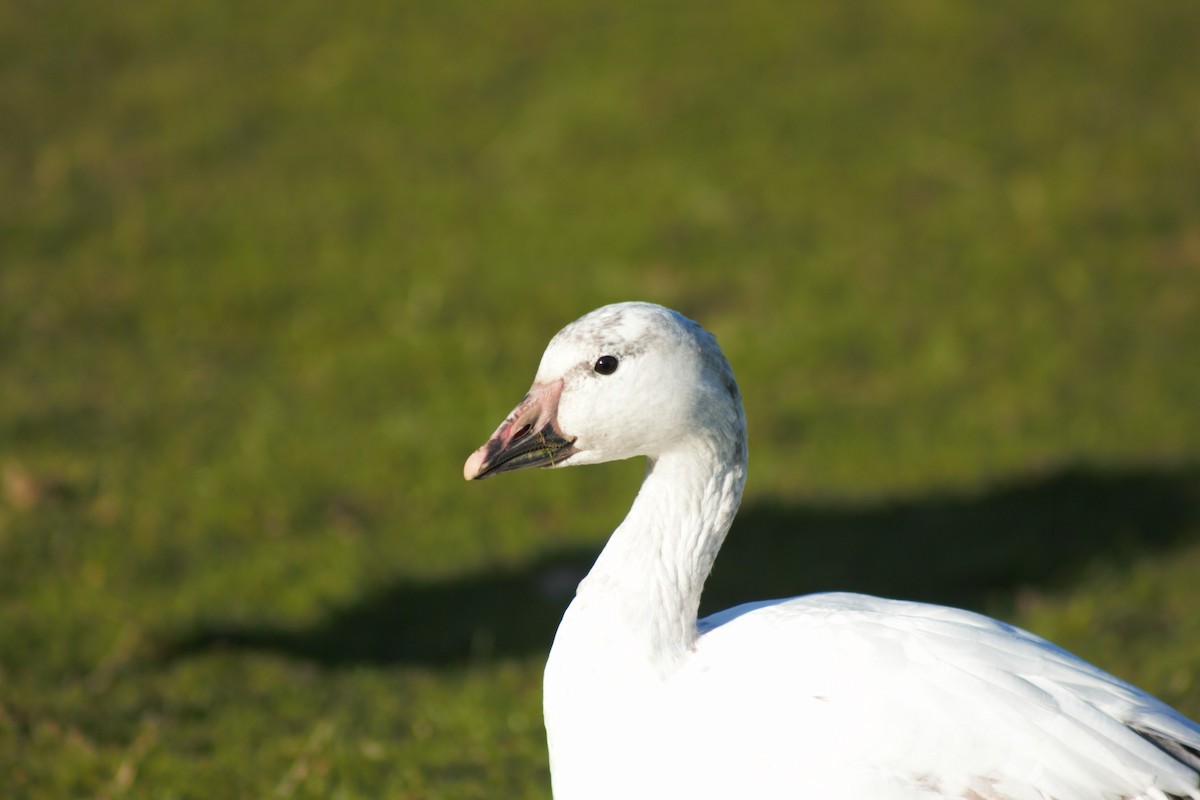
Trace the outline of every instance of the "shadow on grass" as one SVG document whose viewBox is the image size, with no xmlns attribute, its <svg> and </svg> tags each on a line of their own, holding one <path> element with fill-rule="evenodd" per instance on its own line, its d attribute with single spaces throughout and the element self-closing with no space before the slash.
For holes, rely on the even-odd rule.
<svg viewBox="0 0 1200 800">
<path fill-rule="evenodd" d="M 1069 581 L 1091 563 L 1124 560 L 1168 547 L 1200 532 L 1200 469 L 1189 467 L 1112 470 L 1076 468 L 1005 483 L 977 493 L 941 493 L 862 504 L 792 505 L 777 502 L 748 504 L 742 509 L 705 590 L 702 614 L 745 601 L 834 589 L 849 590 L 979 608 L 990 600 L 1004 600 L 1024 586 L 1051 587 Z M 167 646 L 164 654 L 169 660 L 217 649 L 245 649 L 278 653 L 331 667 L 392 664 L 451 665 L 546 652 L 566 603 L 598 552 L 598 548 L 557 552 L 519 569 L 467 575 L 442 583 L 401 582 L 337 610 L 319 625 L 301 629 L 208 625 Z"/>
</svg>

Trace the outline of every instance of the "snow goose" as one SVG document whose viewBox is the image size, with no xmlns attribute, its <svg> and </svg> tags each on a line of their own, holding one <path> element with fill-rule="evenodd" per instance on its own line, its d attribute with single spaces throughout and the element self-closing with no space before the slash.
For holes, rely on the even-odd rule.
<svg viewBox="0 0 1200 800">
<path fill-rule="evenodd" d="M 545 671 L 544 706 L 553 790 L 556 800 L 790 798 L 872 800 L 1135 800 L 1200 799 L 1200 726 L 1149 695 L 1023 630 L 968 611 L 845 593 L 831 593 L 747 604 L 698 620 L 700 592 L 741 500 L 747 460 L 744 412 L 732 371 L 712 336 L 691 320 L 658 305 L 624 302 L 595 310 L 558 332 L 546 350 L 529 393 L 463 467 L 467 480 L 530 467 L 557 467 L 645 456 L 649 467 L 635 502 L 578 588 L 557 632 Z"/>
</svg>

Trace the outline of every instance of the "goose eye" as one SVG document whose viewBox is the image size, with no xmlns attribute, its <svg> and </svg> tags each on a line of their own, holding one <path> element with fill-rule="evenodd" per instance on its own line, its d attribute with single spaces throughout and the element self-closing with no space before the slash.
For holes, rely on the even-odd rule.
<svg viewBox="0 0 1200 800">
<path fill-rule="evenodd" d="M 616 370 L 619 363 L 617 357 L 610 355 L 606 355 L 599 358 L 594 365 L 594 371 L 602 375 L 612 375 Z"/>
</svg>

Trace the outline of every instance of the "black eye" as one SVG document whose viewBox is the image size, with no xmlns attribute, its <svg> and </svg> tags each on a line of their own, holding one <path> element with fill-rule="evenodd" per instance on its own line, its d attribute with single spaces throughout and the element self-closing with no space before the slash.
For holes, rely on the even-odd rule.
<svg viewBox="0 0 1200 800">
<path fill-rule="evenodd" d="M 612 375 L 616 370 L 619 363 L 617 357 L 610 355 L 606 355 L 599 358 L 594 365 L 594 371 L 602 375 Z"/>
</svg>

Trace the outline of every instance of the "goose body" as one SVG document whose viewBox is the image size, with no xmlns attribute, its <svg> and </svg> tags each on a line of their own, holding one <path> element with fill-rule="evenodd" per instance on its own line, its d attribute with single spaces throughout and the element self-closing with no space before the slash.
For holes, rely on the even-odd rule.
<svg viewBox="0 0 1200 800">
<path fill-rule="evenodd" d="M 1149 695 L 1028 632 L 968 611 L 840 592 L 750 603 L 697 620 L 700 593 L 739 504 L 746 475 L 745 418 L 733 373 L 710 333 L 672 310 L 643 302 L 598 308 L 553 337 L 526 397 L 463 467 L 468 480 L 528 467 L 555 467 L 645 456 L 648 473 L 627 517 L 612 535 L 562 618 L 545 671 L 544 704 L 553 791 L 557 800 L 602 798 L 936 800 L 1200 800 L 1200 726 Z"/>
</svg>

